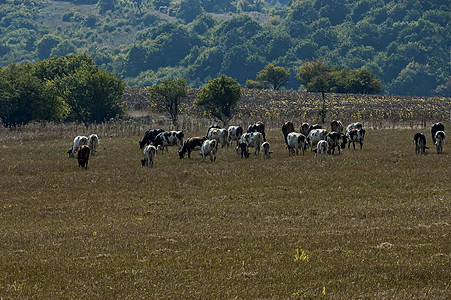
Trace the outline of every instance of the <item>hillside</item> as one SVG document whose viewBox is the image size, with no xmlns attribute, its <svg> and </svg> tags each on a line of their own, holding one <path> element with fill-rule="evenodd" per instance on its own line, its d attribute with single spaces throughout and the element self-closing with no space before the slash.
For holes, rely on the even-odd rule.
<svg viewBox="0 0 451 300">
<path fill-rule="evenodd" d="M 368 68 L 380 78 L 385 87 L 384 93 L 398 95 L 451 96 L 449 48 L 450 30 L 450 8 L 447 0 L 428 1 L 410 0 L 349 0 L 345 1 L 303 0 L 284 1 L 154 0 L 143 1 L 121 0 L 75 0 L 69 1 L 41 0 L 5 0 L 0 2 L 0 65 L 5 66 L 12 62 L 21 63 L 41 60 L 54 55 L 63 56 L 69 53 L 85 53 L 92 57 L 98 65 L 122 78 L 131 86 L 149 86 L 157 83 L 163 78 L 186 78 L 190 86 L 199 87 L 222 73 L 235 78 L 244 86 L 247 80 L 254 80 L 257 73 L 270 63 L 291 69 L 291 78 L 284 88 L 296 90 L 300 88 L 294 68 L 300 61 L 320 57 L 332 64 L 347 68 Z"/>
</svg>

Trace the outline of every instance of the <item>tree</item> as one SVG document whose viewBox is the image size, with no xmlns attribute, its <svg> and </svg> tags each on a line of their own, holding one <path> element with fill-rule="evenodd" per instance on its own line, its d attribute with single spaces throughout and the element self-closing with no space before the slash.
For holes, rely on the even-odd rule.
<svg viewBox="0 0 451 300">
<path fill-rule="evenodd" d="M 150 88 L 150 97 L 153 102 L 160 108 L 170 115 L 173 124 L 178 130 L 178 120 L 179 106 L 187 95 L 188 90 L 189 88 L 185 79 L 176 79 L 170 80 L 165 78 L 159 85 L 155 85 Z"/>
<path fill-rule="evenodd" d="M 194 103 L 196 105 L 205 107 L 210 114 L 225 124 L 232 116 L 233 109 L 241 97 L 241 87 L 236 80 L 225 75 L 221 75 L 220 77 L 212 80 L 205 86 L 201 90 Z"/>
<path fill-rule="evenodd" d="M 289 69 L 287 68 L 275 66 L 273 64 L 269 64 L 262 70 L 257 74 L 257 77 L 261 82 L 269 84 L 275 90 L 279 90 L 281 86 L 282 86 L 289 80 L 290 74 Z"/>
</svg>

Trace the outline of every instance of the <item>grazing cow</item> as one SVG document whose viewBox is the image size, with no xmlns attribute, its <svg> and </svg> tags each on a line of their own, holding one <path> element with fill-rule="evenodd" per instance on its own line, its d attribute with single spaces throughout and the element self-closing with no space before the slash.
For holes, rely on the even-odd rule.
<svg viewBox="0 0 451 300">
<path fill-rule="evenodd" d="M 89 144 L 88 143 L 88 137 L 84 136 L 76 136 L 73 141 L 73 144 L 72 148 L 67 151 L 69 157 L 74 157 L 75 153 L 81 146 Z"/>
<path fill-rule="evenodd" d="M 348 145 L 348 150 L 350 147 L 351 142 L 353 145 L 354 150 L 355 148 L 355 142 L 357 142 L 361 145 L 360 146 L 362 150 L 364 139 L 365 131 L 362 127 L 362 129 L 354 128 L 356 129 L 352 129 L 346 133 L 346 138 Z"/>
<path fill-rule="evenodd" d="M 333 120 L 331 123 L 331 132 L 337 132 L 340 136 L 343 132 L 343 128 L 344 129 L 342 122 L 338 120 Z"/>
<path fill-rule="evenodd" d="M 82 145 L 78 150 L 77 160 L 78 160 L 79 167 L 81 167 L 85 169 L 87 169 L 88 165 L 90 150 L 89 146 L 85 145 Z"/>
<path fill-rule="evenodd" d="M 443 153 L 443 147 L 445 143 L 446 136 L 444 131 L 437 131 L 435 135 L 435 141 L 436 149 L 438 154 Z"/>
<path fill-rule="evenodd" d="M 240 139 L 240 143 L 245 143 L 249 146 L 247 147 L 254 147 L 255 149 L 254 155 L 258 155 L 256 154 L 259 153 L 260 149 L 260 146 L 262 142 L 263 136 L 260 132 L 250 132 L 252 133 L 247 133 L 242 135 Z M 240 149 L 239 146 L 238 148 L 237 146 L 237 153 Z"/>
<path fill-rule="evenodd" d="M 156 157 L 157 149 L 155 146 L 149 145 L 145 147 L 143 152 L 145 156 L 143 159 L 141 159 L 142 166 L 153 167 L 155 158 Z"/>
<path fill-rule="evenodd" d="M 236 141 L 236 145 L 238 146 L 240 137 L 243 133 L 243 128 L 240 126 L 229 126 L 227 131 L 228 131 L 227 141 L 227 145 L 228 145 L 232 142 L 230 141 Z"/>
<path fill-rule="evenodd" d="M 249 152 L 249 148 L 247 144 L 248 143 L 242 142 L 238 144 L 237 150 L 238 148 L 241 154 L 241 158 L 243 159 L 244 157 L 245 159 L 249 158 L 250 154 Z"/>
<path fill-rule="evenodd" d="M 162 153 L 164 153 L 164 147 L 167 146 L 172 146 L 177 145 L 179 152 L 183 144 L 183 140 L 184 134 L 182 131 L 169 131 L 167 132 L 163 132 L 158 134 L 155 138 L 153 142 L 153 145 L 158 149 L 162 150 Z M 166 148 L 166 149 L 168 153 L 168 148 Z"/>
<path fill-rule="evenodd" d="M 340 134 L 337 132 L 329 132 L 331 133 L 327 133 L 325 140 L 328 142 L 329 146 L 329 150 L 333 155 L 336 147 L 338 148 L 339 155 L 340 153 Z M 341 147 L 344 148 L 346 144 L 342 144 Z"/>
<path fill-rule="evenodd" d="M 433 142 L 435 145 L 436 140 L 435 139 L 436 132 L 440 131 L 444 131 L 445 130 L 444 127 L 443 123 L 439 122 L 434 124 L 433 125 L 431 129 L 431 133 Z"/>
<path fill-rule="evenodd" d="M 413 142 L 415 146 L 415 150 L 416 154 L 419 154 L 421 151 L 421 154 L 424 154 L 426 149 L 428 149 L 428 147 L 426 147 L 426 139 L 424 134 L 417 132 L 419 133 L 415 133 Z"/>
<path fill-rule="evenodd" d="M 202 160 L 205 161 L 205 157 L 208 155 L 210 155 L 210 159 L 212 163 L 216 161 L 216 155 L 218 143 L 216 140 L 208 140 L 208 139 L 203 142 L 201 149 Z"/>
<path fill-rule="evenodd" d="M 188 153 L 188 158 L 190 158 L 191 151 L 198 150 L 200 150 L 204 141 L 208 138 L 205 137 L 192 137 L 188 139 L 187 139 L 184 144 L 182 148 L 179 152 L 179 156 L 181 159 L 184 158 L 185 154 Z"/>
<path fill-rule="evenodd" d="M 90 154 L 93 156 L 95 156 L 97 149 L 99 145 L 99 139 L 97 135 L 96 134 L 92 134 L 88 136 L 88 141 L 87 145 L 89 146 L 90 150 Z"/>
<path fill-rule="evenodd" d="M 211 129 L 215 128 L 220 129 L 221 127 L 217 124 L 212 124 L 208 129 L 206 136 L 208 136 L 209 133 Z"/>
<path fill-rule="evenodd" d="M 282 127 L 282 131 L 284 136 L 284 138 L 286 145 L 288 145 L 287 138 L 288 134 L 295 131 L 293 123 L 290 121 L 288 121 L 284 123 Z"/>
<path fill-rule="evenodd" d="M 363 127 L 363 125 L 359 122 L 354 122 L 356 123 L 352 123 L 347 126 L 346 131 L 347 132 L 348 132 L 353 129 L 362 129 Z"/>
<path fill-rule="evenodd" d="M 314 146 L 321 140 L 325 140 L 327 133 L 328 132 L 324 129 L 314 129 L 310 131 L 307 137 L 307 143 L 310 148 L 311 146 L 311 151 L 313 151 L 313 146 Z"/>
<path fill-rule="evenodd" d="M 300 127 L 300 134 L 301 132 L 304 136 L 308 136 L 310 126 L 309 123 L 302 123 Z"/>
<path fill-rule="evenodd" d="M 139 141 L 140 149 L 142 149 L 147 145 L 151 144 L 159 133 L 164 132 L 164 130 L 162 129 L 150 129 L 145 132 L 145 135 L 142 141 Z"/>
<path fill-rule="evenodd" d="M 269 142 L 265 142 L 263 143 L 262 143 L 261 147 L 262 159 L 268 159 L 270 158 L 270 154 L 272 153 L 270 150 L 270 146 Z"/>
<path fill-rule="evenodd" d="M 319 155 L 317 154 L 320 153 L 321 153 L 323 158 L 324 159 L 329 150 L 329 143 L 325 140 L 320 140 L 317 144 L 317 152 L 316 150 L 315 156 Z"/>
<path fill-rule="evenodd" d="M 227 145 L 227 130 L 223 128 L 224 129 L 218 128 L 211 128 L 208 133 L 207 138 L 211 140 L 213 139 L 215 140 L 222 145 L 222 148 Z"/>
<path fill-rule="evenodd" d="M 300 133 L 293 132 L 288 134 L 287 139 L 287 145 L 289 156 L 294 148 L 295 151 L 295 155 L 298 155 L 298 150 L 301 149 L 304 156 L 306 145 L 306 137 L 301 133 Z"/>
<path fill-rule="evenodd" d="M 318 124 L 313 124 L 315 125 L 311 125 L 309 126 L 307 135 L 313 130 L 318 129 L 322 129 L 322 126 Z"/>
<path fill-rule="evenodd" d="M 249 125 L 248 130 L 247 128 L 247 133 L 258 132 L 262 133 L 263 141 L 266 141 L 265 132 L 265 125 L 261 122 L 259 121 L 254 124 Z"/>
</svg>

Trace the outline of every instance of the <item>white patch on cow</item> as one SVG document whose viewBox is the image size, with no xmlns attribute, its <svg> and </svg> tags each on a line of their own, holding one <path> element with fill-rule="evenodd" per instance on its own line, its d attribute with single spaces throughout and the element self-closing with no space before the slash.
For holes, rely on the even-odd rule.
<svg viewBox="0 0 451 300">
<path fill-rule="evenodd" d="M 93 156 L 95 156 L 97 149 L 99 145 L 99 139 L 97 135 L 96 134 L 92 134 L 88 136 L 88 142 L 87 144 L 91 150 L 92 157 Z"/>
<path fill-rule="evenodd" d="M 222 147 L 226 146 L 227 144 L 227 130 L 223 128 L 220 129 L 216 128 L 212 128 L 208 133 L 207 138 L 210 140 L 215 140 L 219 143 L 221 143 Z"/>
<path fill-rule="evenodd" d="M 89 144 L 88 143 L 88 137 L 84 136 L 76 136 L 73 141 L 73 144 L 71 149 L 67 152 L 69 155 L 69 157 L 74 157 L 75 152 L 78 151 L 78 150 L 81 146 Z"/>
<path fill-rule="evenodd" d="M 329 149 L 329 143 L 325 140 L 320 140 L 317 144 L 317 150 L 315 156 L 318 156 L 319 152 L 321 154 L 323 158 L 325 158 Z"/>
<path fill-rule="evenodd" d="M 292 132 L 287 135 L 287 146 L 289 155 L 291 154 L 291 150 L 294 149 L 295 151 L 295 155 L 298 155 L 299 149 L 301 149 L 304 156 L 306 145 L 306 136 L 301 133 Z"/>
<path fill-rule="evenodd" d="M 144 155 L 145 163 L 143 166 L 145 165 L 148 167 L 153 167 L 157 151 L 156 147 L 152 145 L 149 145 L 145 147 L 143 151 Z"/>
<path fill-rule="evenodd" d="M 218 143 L 217 141 L 213 139 L 214 140 L 207 140 L 203 142 L 201 149 L 202 160 L 205 161 L 205 157 L 208 155 L 210 155 L 210 159 L 213 164 L 216 160 L 216 155 Z"/>
</svg>

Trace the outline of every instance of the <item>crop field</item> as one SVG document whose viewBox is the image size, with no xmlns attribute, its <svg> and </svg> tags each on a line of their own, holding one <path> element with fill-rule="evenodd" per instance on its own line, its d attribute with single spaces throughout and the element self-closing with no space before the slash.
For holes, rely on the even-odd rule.
<svg viewBox="0 0 451 300">
<path fill-rule="evenodd" d="M 60 138 L 53 134 L 4 138 L 0 144 L 0 299 L 340 299 L 449 299 L 451 295 L 451 206 L 451 144 L 445 145 L 444 154 L 435 154 L 428 129 L 423 129 L 430 148 L 425 155 L 416 155 L 412 140 L 417 128 L 377 129 L 367 128 L 363 149 L 346 149 L 323 160 L 308 149 L 304 156 L 288 156 L 280 129 L 272 129 L 267 134 L 273 152 L 270 160 L 264 160 L 254 155 L 243 161 L 233 148 L 219 148 L 216 164 L 203 162 L 196 151 L 191 158 L 179 159 L 175 147 L 170 147 L 169 153 L 157 153 L 155 168 L 142 168 L 139 161 L 143 154 L 138 145 L 142 133 L 100 135 L 100 147 L 96 156 L 90 158 L 87 171 L 78 167 L 76 159 L 66 157 L 73 138 Z M 185 132 L 185 138 L 205 134 L 205 129 Z M 80 128 L 78 134 L 89 134 Z M 451 128 L 449 121 L 444 128 Z"/>
</svg>

